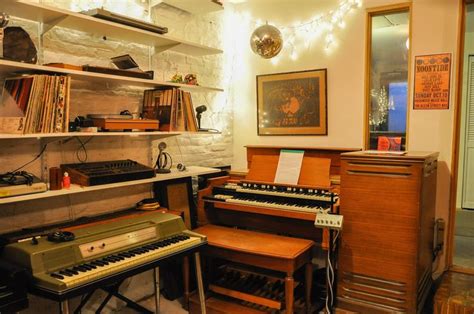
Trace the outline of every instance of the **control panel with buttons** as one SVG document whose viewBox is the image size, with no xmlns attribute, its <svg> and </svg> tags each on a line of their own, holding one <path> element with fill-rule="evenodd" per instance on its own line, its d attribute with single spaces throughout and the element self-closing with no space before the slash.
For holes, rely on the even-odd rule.
<svg viewBox="0 0 474 314">
<path fill-rule="evenodd" d="M 317 227 L 333 229 L 338 230 L 342 230 L 343 222 L 343 216 L 341 215 L 325 213 L 318 213 L 317 212 L 316 217 L 314 224 Z"/>
</svg>

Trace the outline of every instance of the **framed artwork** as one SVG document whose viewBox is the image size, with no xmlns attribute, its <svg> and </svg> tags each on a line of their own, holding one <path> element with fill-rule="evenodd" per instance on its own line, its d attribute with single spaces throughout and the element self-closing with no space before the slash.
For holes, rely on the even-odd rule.
<svg viewBox="0 0 474 314">
<path fill-rule="evenodd" d="M 327 135 L 327 108 L 326 69 L 304 71 L 263 75 L 257 75 L 257 107 L 258 135 Z"/>
</svg>

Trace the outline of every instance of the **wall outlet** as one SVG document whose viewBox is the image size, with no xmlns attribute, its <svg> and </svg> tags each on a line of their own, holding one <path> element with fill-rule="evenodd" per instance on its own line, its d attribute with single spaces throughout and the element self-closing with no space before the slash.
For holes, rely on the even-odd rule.
<svg viewBox="0 0 474 314">
<path fill-rule="evenodd" d="M 343 225 L 343 217 L 342 215 L 332 214 L 321 213 L 317 213 L 314 225 L 317 227 L 324 228 L 334 229 L 337 230 L 341 230 Z"/>
</svg>

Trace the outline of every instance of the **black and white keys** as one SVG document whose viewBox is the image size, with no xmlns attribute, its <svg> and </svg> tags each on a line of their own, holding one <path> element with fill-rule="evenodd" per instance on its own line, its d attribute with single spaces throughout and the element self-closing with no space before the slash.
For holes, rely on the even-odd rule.
<svg viewBox="0 0 474 314">
<path fill-rule="evenodd" d="M 64 283 L 67 287 L 71 287 L 95 280 L 131 267 L 139 265 L 151 260 L 156 259 L 167 254 L 192 246 L 201 242 L 200 238 L 188 236 L 184 234 L 180 234 L 175 236 L 138 247 L 133 248 L 129 250 L 99 257 L 81 264 L 58 270 L 50 274 L 50 276 Z"/>
</svg>

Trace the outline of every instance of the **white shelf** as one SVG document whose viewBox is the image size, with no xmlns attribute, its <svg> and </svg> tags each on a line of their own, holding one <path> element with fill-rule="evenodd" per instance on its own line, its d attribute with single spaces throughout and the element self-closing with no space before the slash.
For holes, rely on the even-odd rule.
<svg viewBox="0 0 474 314">
<path fill-rule="evenodd" d="M 150 88 L 164 86 L 176 87 L 195 92 L 207 92 L 214 91 L 221 92 L 223 89 L 211 87 L 182 84 L 153 80 L 144 79 L 114 75 L 67 69 L 19 62 L 14 61 L 2 60 L 0 58 L 0 75 L 7 76 L 15 72 L 22 73 L 28 72 L 41 73 L 58 73 L 68 75 L 77 80 L 86 80 L 89 82 L 114 82 L 120 84 Z"/>
<path fill-rule="evenodd" d="M 156 177 L 146 179 L 129 181 L 116 183 L 92 186 L 82 186 L 71 184 L 70 189 L 65 189 L 52 191 L 48 191 L 41 193 L 31 194 L 19 196 L 3 198 L 0 198 L 0 204 L 5 204 L 46 198 L 69 195 L 73 194 L 117 188 L 144 184 L 175 179 L 207 174 L 216 173 L 220 171 L 219 169 L 213 168 L 193 166 L 188 166 L 185 171 L 180 172 L 175 169 L 174 168 L 170 174 L 157 174 Z"/>
<path fill-rule="evenodd" d="M 195 14 L 204 14 L 217 11 L 223 10 L 223 6 L 216 3 L 210 0 L 155 0 L 151 3 L 155 4 L 164 3 L 190 13 Z"/>
<path fill-rule="evenodd" d="M 220 54 L 223 50 L 213 48 L 164 35 L 159 34 L 144 30 L 92 17 L 79 13 L 27 1 L 23 0 L 0 0 L 0 10 L 7 13 L 12 16 L 39 22 L 52 26 L 56 26 L 63 27 L 110 38 L 118 39 L 150 46 L 154 46 L 157 52 L 169 50 L 190 55 L 200 56 L 205 55 Z M 189 2 L 194 2 L 194 0 L 190 0 Z"/>
<path fill-rule="evenodd" d="M 12 139 L 47 138 L 70 137 L 102 137 L 119 136 L 124 137 L 128 136 L 130 137 L 147 136 L 151 136 L 159 138 L 164 138 L 179 135 L 183 132 L 166 132 L 154 131 L 152 132 L 105 132 L 89 133 L 85 132 L 53 133 L 47 133 L 25 134 L 4 134 L 0 133 L 0 139 Z"/>
</svg>

